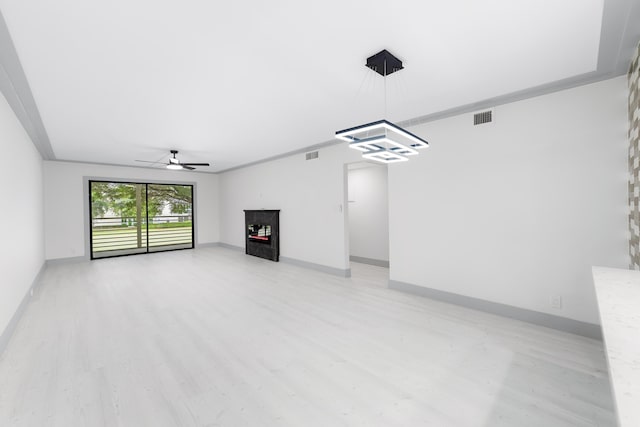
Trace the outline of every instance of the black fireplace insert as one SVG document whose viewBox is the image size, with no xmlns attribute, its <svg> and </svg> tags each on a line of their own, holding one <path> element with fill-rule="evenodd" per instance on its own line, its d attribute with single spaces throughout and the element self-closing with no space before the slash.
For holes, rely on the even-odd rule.
<svg viewBox="0 0 640 427">
<path fill-rule="evenodd" d="M 271 240 L 272 232 L 271 225 L 263 224 L 248 224 L 248 234 L 247 236 L 250 241 L 266 244 L 270 244 Z"/>
</svg>

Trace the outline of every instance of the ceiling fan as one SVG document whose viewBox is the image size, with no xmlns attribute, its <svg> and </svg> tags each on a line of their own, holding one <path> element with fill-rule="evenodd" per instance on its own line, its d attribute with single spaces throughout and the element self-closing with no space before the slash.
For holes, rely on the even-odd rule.
<svg viewBox="0 0 640 427">
<path fill-rule="evenodd" d="M 192 162 L 186 163 L 180 162 L 180 160 L 176 158 L 177 153 L 178 155 L 178 150 L 170 150 L 171 156 L 168 163 L 160 162 L 157 161 L 155 162 L 140 160 L 135 160 L 138 162 L 150 163 L 155 164 L 163 164 L 167 169 L 174 170 L 192 170 L 197 169 L 193 166 L 210 166 L 210 163 L 190 163 Z"/>
</svg>

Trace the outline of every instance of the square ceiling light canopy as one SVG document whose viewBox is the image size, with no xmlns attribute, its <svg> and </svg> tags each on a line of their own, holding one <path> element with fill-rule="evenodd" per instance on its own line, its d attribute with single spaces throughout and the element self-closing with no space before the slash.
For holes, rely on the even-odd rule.
<svg viewBox="0 0 640 427">
<path fill-rule="evenodd" d="M 396 57 L 385 49 L 374 55 L 369 57 L 366 62 L 366 66 L 379 74 L 383 76 L 389 75 L 404 68 L 401 61 Z"/>
</svg>

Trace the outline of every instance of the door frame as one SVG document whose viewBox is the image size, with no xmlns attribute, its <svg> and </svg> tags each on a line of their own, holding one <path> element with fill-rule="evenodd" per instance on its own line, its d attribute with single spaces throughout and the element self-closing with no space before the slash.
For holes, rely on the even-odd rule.
<svg viewBox="0 0 640 427">
<path fill-rule="evenodd" d="M 172 185 L 187 185 L 192 186 L 193 191 L 192 208 L 192 230 L 193 250 L 198 246 L 198 224 L 196 219 L 197 215 L 197 183 L 193 181 L 166 180 L 150 179 L 119 178 L 92 176 L 83 176 L 83 202 L 84 220 L 83 235 L 85 252 L 84 257 L 85 260 L 91 260 L 91 217 L 92 215 L 90 203 L 90 181 L 121 183 L 126 184 L 149 184 Z M 153 252 L 145 252 L 140 254 L 160 253 L 165 251 L 155 251 Z M 117 255 L 113 257 L 122 256 L 129 256 L 127 255 Z M 183 249 L 173 249 L 176 250 L 185 250 Z"/>
</svg>

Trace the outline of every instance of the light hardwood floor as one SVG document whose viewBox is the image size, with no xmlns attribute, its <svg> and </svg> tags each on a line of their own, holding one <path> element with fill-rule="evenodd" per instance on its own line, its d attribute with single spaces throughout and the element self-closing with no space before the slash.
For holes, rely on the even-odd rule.
<svg viewBox="0 0 640 427">
<path fill-rule="evenodd" d="M 615 421 L 601 342 L 386 289 L 386 269 L 353 263 L 353 278 L 345 279 L 283 263 L 274 263 L 220 247 L 49 266 L 7 349 L 0 359 L 0 426 L 484 426 L 613 426 Z"/>
</svg>

